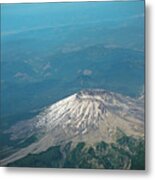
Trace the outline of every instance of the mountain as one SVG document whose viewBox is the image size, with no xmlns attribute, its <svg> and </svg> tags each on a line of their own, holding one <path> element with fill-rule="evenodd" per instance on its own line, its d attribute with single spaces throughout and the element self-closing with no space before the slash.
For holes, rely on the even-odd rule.
<svg viewBox="0 0 155 180">
<path fill-rule="evenodd" d="M 4 133 L 10 134 L 10 140 L 15 141 L 20 140 L 21 144 L 33 137 L 36 137 L 35 141 L 29 144 L 25 147 L 21 148 L 11 155 L 1 160 L 1 164 L 11 166 L 12 163 L 17 162 L 16 166 L 20 161 L 20 166 L 22 166 L 21 162 L 30 162 L 24 166 L 37 166 L 36 163 L 39 159 L 45 158 L 49 160 L 51 158 L 47 158 L 47 154 L 51 157 L 54 150 L 54 155 L 58 153 L 58 162 L 56 165 L 46 166 L 49 167 L 74 167 L 76 162 L 76 167 L 95 168 L 113 168 L 111 167 L 128 169 L 132 167 L 134 163 L 138 162 L 137 160 L 131 163 L 133 158 L 137 159 L 136 153 L 137 154 L 143 157 L 144 149 L 140 150 L 144 145 L 144 101 L 143 97 L 135 99 L 123 96 L 122 95 L 104 90 L 92 89 L 87 90 L 84 90 L 70 96 L 46 108 L 39 114 L 35 117 L 29 120 L 20 122 L 16 124 L 6 131 Z M 112 165 L 108 164 L 114 161 L 115 157 L 118 161 Z M 109 163 L 104 159 L 108 157 L 112 158 Z M 91 153 L 92 162 L 89 161 L 90 157 L 87 156 Z M 57 159 L 55 159 L 51 162 L 57 162 Z M 127 155 L 122 157 L 122 153 Z M 79 161 L 80 158 L 84 158 L 80 162 Z M 141 150 L 142 154 L 137 152 Z M 37 159 L 35 162 L 31 162 L 35 159 Z M 66 146 L 69 149 L 66 151 Z M 84 164 L 81 167 L 80 163 Z M 104 154 L 105 157 L 101 158 Z M 40 156 L 43 157 L 38 159 Z"/>
</svg>

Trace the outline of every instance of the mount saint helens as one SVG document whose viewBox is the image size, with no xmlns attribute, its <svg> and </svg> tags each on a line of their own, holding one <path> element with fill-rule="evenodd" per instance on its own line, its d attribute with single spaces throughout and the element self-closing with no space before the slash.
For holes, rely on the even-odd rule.
<svg viewBox="0 0 155 180">
<path fill-rule="evenodd" d="M 80 145 L 81 143 L 86 152 L 89 148 L 92 148 L 95 154 L 98 145 L 96 144 L 105 143 L 107 148 L 105 151 L 105 147 L 99 151 L 105 155 L 110 152 L 112 147 L 116 145 L 115 152 L 118 147 L 119 151 L 119 156 L 121 156 L 121 147 L 125 152 L 122 153 L 128 154 L 120 158 L 118 162 L 118 168 L 128 169 L 132 167 L 135 162 L 131 162 L 133 156 L 137 153 L 138 147 L 144 145 L 144 101 L 143 96 L 138 99 L 134 99 L 115 93 L 104 90 L 98 90 L 87 89 L 89 90 L 84 90 L 70 96 L 46 108 L 35 117 L 30 120 L 19 122 L 3 133 L 10 133 L 12 141 L 18 140 L 22 144 L 30 138 L 35 136 L 35 141 L 29 144 L 25 147 L 21 148 L 9 156 L 1 160 L 1 165 L 12 165 L 20 162 L 25 158 L 29 158 L 29 156 L 40 156 L 40 154 L 48 152 L 52 148 L 58 147 L 61 159 L 61 164 L 59 161 L 59 167 L 71 167 L 64 164 L 68 162 L 67 157 L 71 155 Z M 90 165 L 91 169 L 94 166 L 98 168 L 112 168 L 112 165 L 104 166 L 105 162 L 99 163 L 96 156 L 93 156 L 93 160 Z M 64 149 L 69 143 L 70 155 L 67 154 Z M 130 151 L 130 140 L 133 147 Z M 117 154 L 116 157 L 111 156 L 112 159 L 117 159 Z M 123 147 L 119 143 L 123 141 Z M 81 156 L 86 153 L 81 152 Z M 86 158 L 88 164 L 90 160 Z M 34 158 L 30 158 L 32 162 Z M 51 167 L 58 167 L 54 165 Z M 32 163 L 34 167 L 36 165 Z M 127 141 L 128 143 L 124 145 Z M 133 153 L 133 149 L 135 149 Z M 20 166 L 22 166 L 21 162 Z M 50 160 L 50 153 L 49 158 Z"/>
</svg>

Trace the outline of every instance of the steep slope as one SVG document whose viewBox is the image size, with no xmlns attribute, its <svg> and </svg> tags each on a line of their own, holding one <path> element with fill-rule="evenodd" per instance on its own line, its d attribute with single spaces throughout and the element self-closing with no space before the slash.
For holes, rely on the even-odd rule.
<svg viewBox="0 0 155 180">
<path fill-rule="evenodd" d="M 114 93 L 103 90 L 84 90 L 60 101 L 52 105 L 47 108 L 37 116 L 30 120 L 21 122 L 12 127 L 4 133 L 11 133 L 11 140 L 18 140 L 22 142 L 29 138 L 33 136 L 37 137 L 37 141 L 11 155 L 11 156 L 1 160 L 1 164 L 4 165 L 24 157 L 31 153 L 32 154 L 37 154 L 44 151 L 53 146 L 66 144 L 72 140 L 72 147 L 76 146 L 76 144 L 80 142 L 84 142 L 89 145 L 92 145 L 98 142 L 103 141 L 106 143 L 115 143 L 119 139 L 124 136 L 129 136 L 133 137 L 137 139 L 144 137 L 144 101 L 141 99 L 132 99 L 129 97 L 125 97 L 119 94 Z"/>
</svg>

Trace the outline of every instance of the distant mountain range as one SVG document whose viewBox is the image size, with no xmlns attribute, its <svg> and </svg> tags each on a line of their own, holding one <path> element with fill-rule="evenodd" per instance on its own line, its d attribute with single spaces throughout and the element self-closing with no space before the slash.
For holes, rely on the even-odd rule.
<svg viewBox="0 0 155 180">
<path fill-rule="evenodd" d="M 39 114 L 30 120 L 19 122 L 3 133 L 10 133 L 12 141 L 18 140 L 21 144 L 35 137 L 35 140 L 28 144 L 24 147 L 17 150 L 16 152 L 0 161 L 1 165 L 6 166 L 54 167 L 102 168 L 111 169 L 144 169 L 145 154 L 144 147 L 144 98 L 143 94 L 139 99 L 134 99 L 115 93 L 104 90 L 94 89 L 87 89 L 72 95 L 46 108 Z"/>
</svg>

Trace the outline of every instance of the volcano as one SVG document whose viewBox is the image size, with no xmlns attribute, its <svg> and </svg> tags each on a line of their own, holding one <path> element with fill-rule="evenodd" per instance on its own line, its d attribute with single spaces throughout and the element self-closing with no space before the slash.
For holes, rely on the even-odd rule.
<svg viewBox="0 0 155 180">
<path fill-rule="evenodd" d="M 95 90 L 90 89 L 86 90 L 83 90 L 66 98 L 61 100 L 54 104 L 48 107 L 44 108 L 44 110 L 35 117 L 31 119 L 26 121 L 22 121 L 16 124 L 6 131 L 4 132 L 11 134 L 10 139 L 13 141 L 17 140 L 22 143 L 32 136 L 36 136 L 36 141 L 30 144 L 26 147 L 22 148 L 13 154 L 8 157 L 1 160 L 1 164 L 5 165 L 27 156 L 27 155 L 32 154 L 38 154 L 47 150 L 51 147 L 56 146 L 61 146 L 71 142 L 72 142 L 74 148 L 77 144 L 81 142 L 85 142 L 88 146 L 92 146 L 97 143 L 102 141 L 108 144 L 115 143 L 123 136 L 132 137 L 136 139 L 144 138 L 144 101 L 143 97 L 135 99 L 128 97 L 115 93 L 104 90 Z"/>
</svg>

